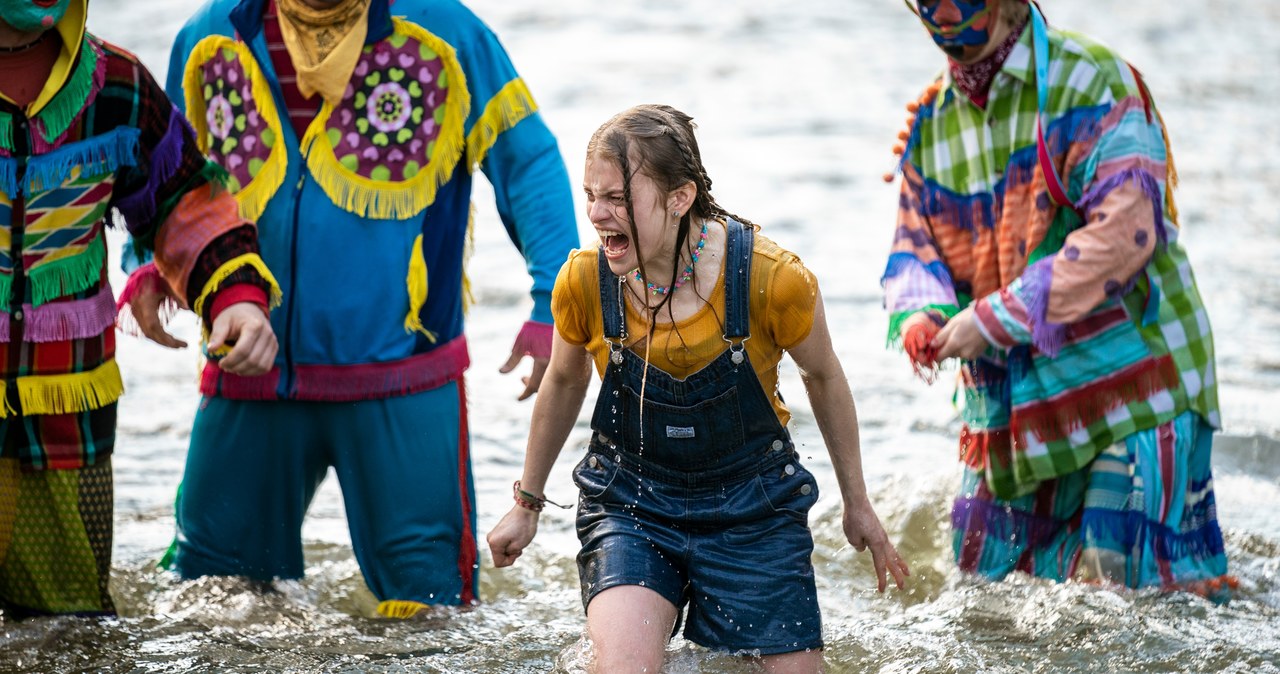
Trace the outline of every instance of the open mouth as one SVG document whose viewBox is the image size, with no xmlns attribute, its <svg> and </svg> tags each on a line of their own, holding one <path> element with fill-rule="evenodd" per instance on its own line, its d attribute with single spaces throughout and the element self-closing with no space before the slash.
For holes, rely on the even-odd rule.
<svg viewBox="0 0 1280 674">
<path fill-rule="evenodd" d="M 599 233 L 601 244 L 607 258 L 611 260 L 619 259 L 626 255 L 630 247 L 630 238 L 621 232 L 602 230 Z"/>
</svg>

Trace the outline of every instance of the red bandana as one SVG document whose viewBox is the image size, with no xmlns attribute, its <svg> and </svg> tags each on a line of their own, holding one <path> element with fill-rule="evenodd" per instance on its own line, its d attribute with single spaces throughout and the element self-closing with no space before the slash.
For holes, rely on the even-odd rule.
<svg viewBox="0 0 1280 674">
<path fill-rule="evenodd" d="M 990 87 L 995 75 L 1000 69 L 1018 41 L 1026 25 L 1025 19 L 1021 26 L 1011 32 L 1000 46 L 988 57 L 976 63 L 965 65 L 949 60 L 950 74 L 957 87 L 979 107 L 985 107 Z"/>
</svg>

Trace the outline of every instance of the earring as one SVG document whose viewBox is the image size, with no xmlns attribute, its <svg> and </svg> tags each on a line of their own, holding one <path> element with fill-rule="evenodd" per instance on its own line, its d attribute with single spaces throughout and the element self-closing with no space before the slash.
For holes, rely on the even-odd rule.
<svg viewBox="0 0 1280 674">
<path fill-rule="evenodd" d="M 682 214 L 678 211 L 673 211 L 672 214 L 673 217 L 678 219 L 680 218 Z"/>
</svg>

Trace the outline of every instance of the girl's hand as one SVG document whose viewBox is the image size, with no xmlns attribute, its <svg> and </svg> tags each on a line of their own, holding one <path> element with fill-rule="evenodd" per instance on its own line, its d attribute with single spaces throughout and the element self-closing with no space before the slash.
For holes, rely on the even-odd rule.
<svg viewBox="0 0 1280 674">
<path fill-rule="evenodd" d="M 489 533 L 486 538 L 489 545 L 496 569 L 512 565 L 533 539 L 537 531 L 538 513 L 517 505 L 511 509 Z"/>
<path fill-rule="evenodd" d="M 966 360 L 976 359 L 984 353 L 989 345 L 985 337 L 978 328 L 972 307 L 967 307 L 949 320 L 933 340 L 932 345 L 937 351 L 937 357 L 939 361 L 954 357 Z"/>
<path fill-rule="evenodd" d="M 887 574 L 892 576 L 898 589 L 904 589 L 905 580 L 910 574 L 909 568 L 890 541 L 870 503 L 865 498 L 851 505 L 846 503 L 843 515 L 843 527 L 846 537 L 852 546 L 859 552 L 870 549 L 878 582 L 877 586 L 878 592 L 884 592 L 887 586 Z"/>
</svg>

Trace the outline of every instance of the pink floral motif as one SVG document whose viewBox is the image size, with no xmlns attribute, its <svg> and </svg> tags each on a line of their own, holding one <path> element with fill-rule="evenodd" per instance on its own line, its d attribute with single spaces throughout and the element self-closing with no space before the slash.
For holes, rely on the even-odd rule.
<svg viewBox="0 0 1280 674">
<path fill-rule="evenodd" d="M 222 94 L 217 94 L 207 103 L 206 118 L 210 132 L 216 140 L 221 140 L 227 138 L 234 124 L 235 114 L 229 101 Z"/>
<path fill-rule="evenodd" d="M 384 133 L 391 133 L 403 128 L 410 117 L 412 112 L 412 104 L 409 93 L 404 88 L 393 82 L 386 82 L 375 87 L 367 102 L 367 115 L 370 122 L 373 126 Z"/>
</svg>

